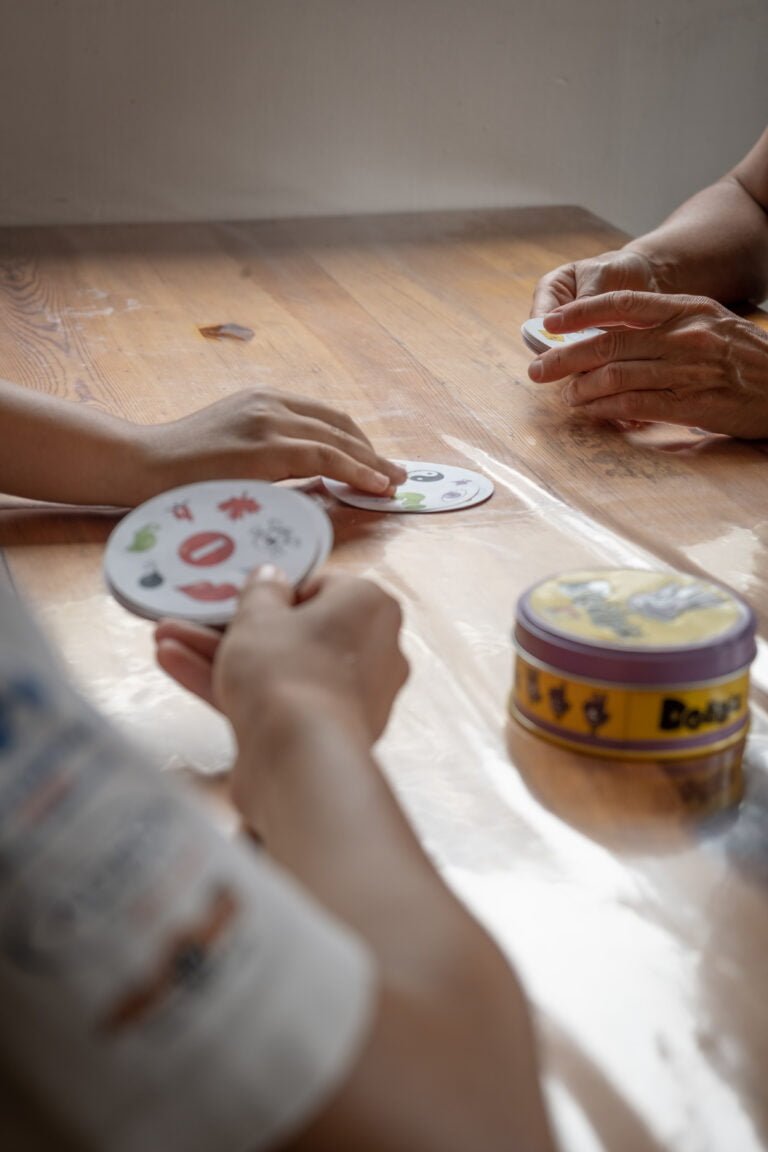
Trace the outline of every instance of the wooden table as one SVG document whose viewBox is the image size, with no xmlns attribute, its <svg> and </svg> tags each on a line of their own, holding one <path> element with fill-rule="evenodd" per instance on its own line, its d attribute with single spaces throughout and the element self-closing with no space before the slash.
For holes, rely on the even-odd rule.
<svg viewBox="0 0 768 1152">
<path fill-rule="evenodd" d="M 605 250 L 622 238 L 582 209 L 550 209 L 274 223 L 13 230 L 0 234 L 3 304 L 0 320 L 0 376 L 147 422 L 170 418 L 252 383 L 313 394 L 347 410 L 392 455 L 461 462 L 491 475 L 497 492 L 487 505 L 443 517 L 384 517 L 333 506 L 337 543 L 330 564 L 374 576 L 404 601 L 413 674 L 380 749 L 386 770 L 440 869 L 514 958 L 536 1007 L 543 1040 L 546 1083 L 565 1149 L 749 1152 L 768 1145 L 768 729 L 765 720 L 768 666 L 762 646 L 754 677 L 755 717 L 748 755 L 746 797 L 739 810 L 703 825 L 698 817 L 719 799 L 681 793 L 660 770 L 624 772 L 565 755 L 504 725 L 512 662 L 509 637 L 516 597 L 532 581 L 567 567 L 664 563 L 727 580 L 753 602 L 763 633 L 768 625 L 768 526 L 765 449 L 675 428 L 623 435 L 563 410 L 556 391 L 530 384 L 519 330 L 538 275 L 563 260 Z M 209 772 L 225 765 L 229 738 L 220 718 L 173 687 L 152 665 L 149 625 L 126 614 L 104 591 L 100 573 L 101 548 L 115 517 L 110 512 L 53 509 L 4 500 L 0 512 L 0 539 L 15 579 L 33 601 L 87 693 L 149 749 L 159 765 L 191 764 Z M 204 340 L 197 326 L 228 321 L 249 325 L 257 333 L 251 343 Z"/>
</svg>

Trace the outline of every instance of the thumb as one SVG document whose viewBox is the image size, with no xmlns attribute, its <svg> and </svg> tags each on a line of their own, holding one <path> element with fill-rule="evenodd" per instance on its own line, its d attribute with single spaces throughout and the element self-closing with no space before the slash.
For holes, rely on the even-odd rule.
<svg viewBox="0 0 768 1152">
<path fill-rule="evenodd" d="M 612 288 L 623 286 L 616 284 L 616 275 L 610 264 L 594 260 L 581 263 L 576 267 L 576 290 L 574 294 L 575 298 L 599 296 Z"/>
<path fill-rule="evenodd" d="M 542 316 L 574 299 L 577 294 L 575 264 L 567 264 L 559 267 L 541 277 L 535 289 L 530 313 L 530 317 L 538 317 Z"/>
<path fill-rule="evenodd" d="M 282 611 L 286 608 L 292 607 L 295 602 L 295 591 L 285 572 L 271 564 L 265 564 L 255 569 L 249 576 L 243 588 L 233 622 L 243 623 L 246 619 L 253 625 L 257 625 L 259 621 Z"/>
</svg>

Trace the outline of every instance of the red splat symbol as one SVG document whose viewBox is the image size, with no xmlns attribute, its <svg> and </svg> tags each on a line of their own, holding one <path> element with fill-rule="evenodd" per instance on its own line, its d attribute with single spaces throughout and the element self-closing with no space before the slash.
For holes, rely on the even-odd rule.
<svg viewBox="0 0 768 1152">
<path fill-rule="evenodd" d="M 173 504 L 172 511 L 173 517 L 179 520 L 193 521 L 194 517 L 187 503 L 180 503 Z"/>
<path fill-rule="evenodd" d="M 217 505 L 219 510 L 226 513 L 230 519 L 234 521 L 240 519 L 247 514 L 253 514 L 259 512 L 261 507 L 259 503 L 244 493 L 239 497 L 233 497 Z"/>
<path fill-rule="evenodd" d="M 235 548 L 235 543 L 229 536 L 223 533 L 210 531 L 198 533 L 184 540 L 179 547 L 178 553 L 182 561 L 188 564 L 196 566 L 213 566 L 221 563 L 231 556 Z"/>
<path fill-rule="evenodd" d="M 211 602 L 223 601 L 238 596 L 239 592 L 238 587 L 232 584 L 214 584 L 207 581 L 183 586 L 178 586 L 177 590 L 198 601 Z"/>
</svg>

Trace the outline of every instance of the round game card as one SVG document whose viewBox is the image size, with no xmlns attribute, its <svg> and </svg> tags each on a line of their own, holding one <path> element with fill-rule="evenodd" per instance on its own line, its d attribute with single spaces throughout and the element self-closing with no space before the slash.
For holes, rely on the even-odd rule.
<svg viewBox="0 0 768 1152">
<path fill-rule="evenodd" d="M 231 618 L 247 575 L 261 564 L 272 563 L 284 571 L 293 584 L 299 584 L 329 553 L 334 539 L 330 520 L 319 505 L 301 492 L 254 480 L 200 482 L 164 493 L 135 508 L 118 523 L 108 539 L 104 562 L 106 580 L 115 597 L 129 610 L 152 619 L 173 616 L 210 624 L 224 624 Z"/>
<path fill-rule="evenodd" d="M 549 333 L 544 326 L 542 317 L 528 319 L 521 327 L 521 331 L 524 341 L 531 350 L 538 354 L 545 353 L 548 349 L 566 346 L 582 342 L 601 334 L 605 329 L 590 327 L 578 331 L 559 334 Z"/>
<path fill-rule="evenodd" d="M 487 477 L 459 466 L 420 461 L 397 460 L 408 473 L 408 479 L 397 488 L 393 496 L 374 496 L 360 492 L 343 483 L 326 478 L 322 480 L 330 493 L 344 503 L 367 510 L 404 513 L 428 513 L 443 512 L 471 506 L 487 500 L 495 490 L 493 484 Z"/>
</svg>

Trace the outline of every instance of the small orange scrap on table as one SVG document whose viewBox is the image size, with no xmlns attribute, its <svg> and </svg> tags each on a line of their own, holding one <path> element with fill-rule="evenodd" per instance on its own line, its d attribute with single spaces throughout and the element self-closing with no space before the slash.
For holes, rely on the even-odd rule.
<svg viewBox="0 0 768 1152">
<path fill-rule="evenodd" d="M 211 339 L 228 338 L 246 342 L 252 340 L 254 336 L 254 332 L 251 328 L 235 323 L 230 322 L 211 326 L 202 326 L 197 330 L 205 337 Z"/>
</svg>

